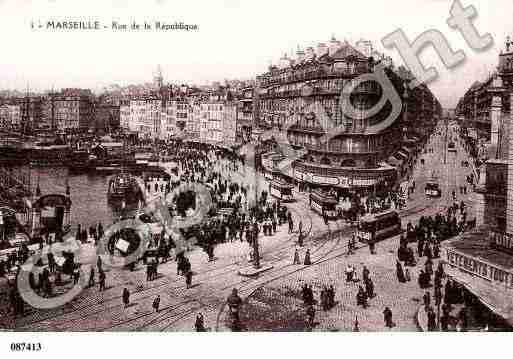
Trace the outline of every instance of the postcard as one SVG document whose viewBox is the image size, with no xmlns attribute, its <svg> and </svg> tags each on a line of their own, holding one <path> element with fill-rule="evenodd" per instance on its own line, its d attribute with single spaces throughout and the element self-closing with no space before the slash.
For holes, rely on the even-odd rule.
<svg viewBox="0 0 513 359">
<path fill-rule="evenodd" d="M 3 35 L 0 70 L 0 322 L 6 353 L 48 352 L 52 333 L 64 332 L 79 342 L 89 334 L 107 341 L 111 332 L 122 332 L 125 344 L 138 346 L 147 340 L 176 340 L 181 332 L 193 342 L 225 337 L 242 344 L 246 333 L 273 333 L 272 340 L 286 339 L 288 332 L 306 332 L 297 346 L 320 333 L 337 341 L 377 333 L 414 333 L 421 346 L 424 332 L 438 333 L 437 339 L 455 333 L 510 332 L 513 322 L 513 138 L 510 134 L 513 99 L 513 42 L 510 31 L 512 22 L 498 14 L 510 4 L 503 0 L 327 1 L 172 0 L 4 1 L 0 2 L 0 30 Z M 28 331 L 33 337 L 17 340 Z"/>
</svg>

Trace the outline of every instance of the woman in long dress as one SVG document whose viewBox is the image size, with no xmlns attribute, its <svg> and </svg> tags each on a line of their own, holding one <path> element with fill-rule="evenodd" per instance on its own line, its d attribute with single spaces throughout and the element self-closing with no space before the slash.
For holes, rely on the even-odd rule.
<svg viewBox="0 0 513 359">
<path fill-rule="evenodd" d="M 399 282 L 402 283 L 406 282 L 405 275 L 404 277 L 404 272 L 401 264 L 398 260 L 396 263 L 396 269 L 397 277 Z"/>
</svg>

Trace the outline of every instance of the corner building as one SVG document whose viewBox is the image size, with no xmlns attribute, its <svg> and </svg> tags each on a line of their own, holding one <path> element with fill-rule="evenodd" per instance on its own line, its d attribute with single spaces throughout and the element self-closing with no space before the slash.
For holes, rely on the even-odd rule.
<svg viewBox="0 0 513 359">
<path fill-rule="evenodd" d="M 315 48 L 309 47 L 304 51 L 298 49 L 295 60 L 283 55 L 278 66 L 270 66 L 268 72 L 257 77 L 256 100 L 259 125 L 264 129 L 276 128 L 287 133 L 288 143 L 294 147 L 304 149 L 304 156 L 294 162 L 286 175 L 311 187 L 325 186 L 360 192 L 368 192 L 391 187 L 402 173 L 400 166 L 409 161 L 414 149 L 403 150 L 406 158 L 394 157 L 398 151 L 406 146 L 405 136 L 411 129 L 403 128 L 406 106 L 402 106 L 401 114 L 395 118 L 391 125 L 377 132 L 371 129 L 372 125 L 382 122 L 391 114 L 392 106 L 389 101 L 373 116 L 366 118 L 364 111 L 373 108 L 382 98 L 382 89 L 379 83 L 372 81 L 360 83 L 350 94 L 342 93 L 344 88 L 361 75 L 372 73 L 378 64 L 382 65 L 387 76 L 402 101 L 406 92 L 403 79 L 394 71 L 391 59 L 373 52 L 369 41 L 361 41 L 356 44 L 357 49 L 349 44 L 332 38 L 328 45 L 321 43 Z M 341 96 L 345 96 L 357 111 L 350 116 L 343 104 Z M 326 135 L 334 132 L 338 134 L 325 141 Z"/>
</svg>

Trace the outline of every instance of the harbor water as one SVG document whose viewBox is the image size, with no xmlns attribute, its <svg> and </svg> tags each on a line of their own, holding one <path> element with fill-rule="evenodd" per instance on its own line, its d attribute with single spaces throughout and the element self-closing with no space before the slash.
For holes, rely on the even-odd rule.
<svg viewBox="0 0 513 359">
<path fill-rule="evenodd" d="M 109 203 L 107 196 L 109 180 L 112 175 L 107 175 L 92 173 L 75 174 L 69 172 L 68 168 L 64 167 L 31 167 L 31 177 L 32 187 L 34 194 L 38 182 L 42 195 L 53 194 L 65 194 L 67 182 L 69 184 L 70 196 L 72 203 L 70 219 L 70 223 L 74 228 L 78 224 L 82 224 L 82 228 L 97 225 L 100 221 L 104 226 L 113 222 L 115 218 L 120 216 L 122 209 L 122 203 Z M 127 204 L 123 211 L 137 209 L 138 204 Z"/>
</svg>

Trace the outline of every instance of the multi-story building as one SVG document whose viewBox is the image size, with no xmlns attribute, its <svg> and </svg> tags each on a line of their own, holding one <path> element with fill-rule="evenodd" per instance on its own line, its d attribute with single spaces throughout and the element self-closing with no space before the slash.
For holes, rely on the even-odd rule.
<svg viewBox="0 0 513 359">
<path fill-rule="evenodd" d="M 40 96 L 34 96 L 28 95 L 24 97 L 17 99 L 16 103 L 20 106 L 21 116 L 21 126 L 22 130 L 26 133 L 36 131 L 41 128 L 42 112 L 42 108 L 43 98 Z"/>
<path fill-rule="evenodd" d="M 485 152 L 484 159 L 491 158 L 497 158 L 497 147 L 500 143 L 499 132 L 503 123 L 502 119 L 508 117 L 510 112 L 510 107 L 509 97 L 513 89 L 513 44 L 508 36 L 506 44 L 506 51 L 500 51 L 497 70 L 483 82 L 476 81 L 466 92 L 460 99 L 455 111 L 457 116 L 462 119 L 462 123 L 465 128 L 469 143 L 471 144 L 476 155 L 480 154 L 480 143 L 487 143 L 488 150 Z"/>
<path fill-rule="evenodd" d="M 199 139 L 203 142 L 223 142 L 223 125 L 224 109 L 225 105 L 223 102 L 213 101 L 205 101 L 200 104 L 200 135 Z"/>
<path fill-rule="evenodd" d="M 360 52 L 349 44 L 332 38 L 328 45 L 320 43 L 315 51 L 311 46 L 304 51 L 298 49 L 295 60 L 284 55 L 277 66 L 270 66 L 269 71 L 257 77 L 258 88 L 256 94 L 258 124 L 266 129 L 277 128 L 286 132 L 288 142 L 291 146 L 304 149 L 301 158 L 294 161 L 287 175 L 310 186 L 329 186 L 344 190 L 371 191 L 381 186 L 389 187 L 397 180 L 397 169 L 410 160 L 411 151 L 402 140 L 408 129 L 403 129 L 405 109 L 385 128 L 376 132 L 369 130 L 373 124 L 379 123 L 390 115 L 392 107 L 388 102 L 378 113 L 366 118 L 363 111 L 370 109 L 381 99 L 382 90 L 377 82 L 362 82 L 343 98 L 351 103 L 356 112 L 349 115 L 341 100 L 342 90 L 360 75 L 372 73 L 378 63 L 386 66 L 384 70 L 402 101 L 405 93 L 405 81 L 394 71 L 390 60 L 383 57 L 368 57 L 376 54 L 369 42 L 359 41 Z M 422 102 L 430 111 L 425 116 L 432 116 L 436 101 L 427 87 L 421 92 L 429 95 L 429 100 Z M 404 158 L 393 157 L 401 148 Z M 410 97 L 416 97 L 415 91 Z M 414 125 L 419 127 L 419 121 Z M 415 118 L 420 121 L 425 119 Z"/>
<path fill-rule="evenodd" d="M 445 272 L 453 279 L 464 286 L 467 290 L 469 295 L 478 301 L 473 306 L 481 316 L 480 320 L 484 325 L 488 324 L 491 329 L 509 327 L 513 326 L 513 145 L 513 136 L 509 135 L 513 132 L 513 117 L 509 114 L 505 125 L 499 129 L 500 144 L 497 158 L 489 159 L 485 165 L 485 170 L 481 172 L 479 183 L 474 194 L 476 221 L 479 227 L 475 231 L 466 233 L 443 244 L 443 254 L 442 258 L 445 264 Z M 513 101 L 513 94 L 510 94 L 510 105 Z"/>
<path fill-rule="evenodd" d="M 409 85 L 415 79 L 411 72 L 401 66 L 397 70 L 398 74 L 408 86 L 405 87 L 405 91 L 402 98 L 403 104 L 403 110 L 402 123 L 403 133 L 406 133 L 408 138 L 419 138 L 423 139 L 430 135 L 431 130 L 442 116 L 443 110 L 440 103 L 433 95 L 428 87 L 424 84 L 420 84 L 411 89 Z"/>
<path fill-rule="evenodd" d="M 236 142 L 244 143 L 251 140 L 252 131 L 254 124 L 254 115 L 255 109 L 253 97 L 254 91 L 254 87 L 247 87 L 240 90 L 239 107 L 237 112 L 236 133 Z"/>
<path fill-rule="evenodd" d="M 229 102 L 224 104 L 224 108 L 222 120 L 222 141 L 225 146 L 234 145 L 236 142 L 237 125 L 238 115 L 238 104 L 235 102 Z"/>
<path fill-rule="evenodd" d="M 198 100 L 192 100 L 190 110 L 186 124 L 185 131 L 186 135 L 191 139 L 200 141 L 200 134 L 202 118 L 202 111 L 201 102 Z"/>
<path fill-rule="evenodd" d="M 124 130 L 125 131 L 130 131 L 130 118 L 131 114 L 130 107 L 130 100 L 128 99 L 121 99 L 120 102 L 120 128 Z"/>
<path fill-rule="evenodd" d="M 161 122 L 161 139 L 167 139 L 176 136 L 186 129 L 191 107 L 189 99 L 183 96 L 179 96 L 163 101 L 164 105 L 162 109 Z"/>
<path fill-rule="evenodd" d="M 58 93 L 51 93 L 44 97 L 42 107 L 42 119 L 41 123 L 43 128 L 47 128 L 52 130 L 65 131 L 87 131 L 93 123 L 94 119 L 94 107 L 93 96 L 90 90 L 78 89 L 65 89 Z"/>
<path fill-rule="evenodd" d="M 162 106 L 162 100 L 157 96 L 149 96 L 141 98 L 131 99 L 129 104 L 130 112 L 130 116 L 128 120 L 128 130 L 138 132 L 140 137 L 150 139 L 160 138 Z M 122 111 L 126 111 L 125 107 Z"/>
<path fill-rule="evenodd" d="M 21 121 L 21 108 L 19 105 L 5 104 L 0 106 L 0 128 L 8 130 L 12 130 L 16 131 L 20 129 Z"/>
</svg>

